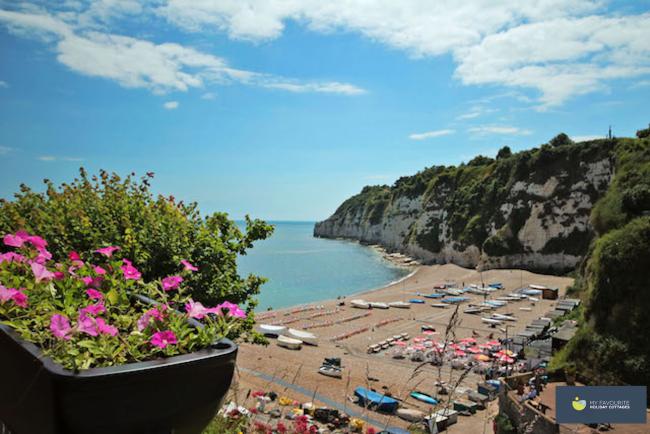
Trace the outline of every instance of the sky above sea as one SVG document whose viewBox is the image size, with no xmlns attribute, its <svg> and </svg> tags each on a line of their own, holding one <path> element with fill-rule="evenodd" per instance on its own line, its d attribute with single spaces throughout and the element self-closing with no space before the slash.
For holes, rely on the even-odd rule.
<svg viewBox="0 0 650 434">
<path fill-rule="evenodd" d="M 516 151 L 540 145 L 562 131 L 577 140 L 605 136 L 611 124 L 615 136 L 630 136 L 647 125 L 650 94 L 650 1 L 541 0 L 536 2 L 471 0 L 463 1 L 262 1 L 122 0 L 0 1 L 0 198 L 10 198 L 22 182 L 41 189 L 44 177 L 59 183 L 72 180 L 81 165 L 93 172 L 104 169 L 122 174 L 155 172 L 154 191 L 199 203 L 204 212 L 225 211 L 237 219 L 245 215 L 274 220 L 320 220 L 330 215 L 343 200 L 370 184 L 391 184 L 400 176 L 412 174 L 430 165 L 465 163 L 479 153 L 493 157 L 504 144 Z"/>
</svg>

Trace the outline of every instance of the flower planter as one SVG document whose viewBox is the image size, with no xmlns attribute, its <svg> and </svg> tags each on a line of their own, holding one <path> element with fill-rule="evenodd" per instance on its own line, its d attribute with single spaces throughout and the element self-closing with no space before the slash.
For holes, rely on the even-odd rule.
<svg viewBox="0 0 650 434">
<path fill-rule="evenodd" d="M 215 414 L 231 383 L 238 347 L 227 338 L 215 343 L 212 348 L 173 357 L 112 367 L 87 369 L 76 373 L 64 369 L 47 357 L 34 345 L 24 341 L 8 326 L 0 325 L 0 420 L 15 434 L 200 434 Z"/>
</svg>

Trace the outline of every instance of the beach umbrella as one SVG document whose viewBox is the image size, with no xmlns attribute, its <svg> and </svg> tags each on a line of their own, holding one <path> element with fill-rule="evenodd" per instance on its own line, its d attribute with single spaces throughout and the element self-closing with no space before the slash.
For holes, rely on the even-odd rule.
<svg viewBox="0 0 650 434">
<path fill-rule="evenodd" d="M 473 353 L 473 354 L 477 354 L 481 352 L 481 350 L 475 347 L 471 347 L 466 350 L 467 351 Z"/>
<path fill-rule="evenodd" d="M 474 357 L 476 360 L 485 362 L 490 360 L 490 357 L 486 355 L 482 354 L 477 354 L 479 355 L 475 355 Z"/>
<path fill-rule="evenodd" d="M 476 339 L 472 337 L 468 337 L 461 340 L 461 342 L 474 343 L 478 342 L 477 341 Z"/>
<path fill-rule="evenodd" d="M 421 337 L 417 337 L 413 338 L 413 341 L 417 343 L 421 342 L 425 340 L 425 338 Z"/>
<path fill-rule="evenodd" d="M 465 352 L 460 350 L 456 350 L 454 353 L 454 357 L 455 356 L 461 357 L 466 355 L 466 353 Z"/>
<path fill-rule="evenodd" d="M 402 341 L 395 341 L 395 343 L 394 344 L 398 346 L 402 346 L 403 347 L 409 345 L 406 342 Z"/>
<path fill-rule="evenodd" d="M 423 331 L 423 334 L 426 335 L 433 335 L 437 334 L 437 333 L 431 330 L 427 330 Z"/>
<path fill-rule="evenodd" d="M 493 340 L 491 341 L 486 342 L 486 345 L 493 346 L 499 346 L 501 345 L 500 342 Z"/>
<path fill-rule="evenodd" d="M 421 345 L 417 345 L 412 347 L 415 348 L 413 349 L 420 351 L 425 350 L 425 347 Z"/>
</svg>

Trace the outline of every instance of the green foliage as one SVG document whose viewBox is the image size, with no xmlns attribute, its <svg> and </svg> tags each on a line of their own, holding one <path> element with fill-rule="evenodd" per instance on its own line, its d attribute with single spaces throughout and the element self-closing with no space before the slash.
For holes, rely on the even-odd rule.
<svg viewBox="0 0 650 434">
<path fill-rule="evenodd" d="M 195 203 L 186 204 L 171 197 L 153 196 L 149 189 L 150 176 L 135 180 L 133 174 L 123 179 L 117 175 L 103 172 L 92 178 L 81 168 L 80 177 L 57 188 L 52 182 L 45 180 L 46 192 L 38 193 L 23 184 L 13 201 L 1 201 L 0 206 L 0 233 L 13 233 L 20 229 L 39 234 L 49 240 L 51 250 L 56 258 L 63 258 L 70 251 L 88 252 L 95 248 L 108 245 L 119 245 L 123 255 L 132 259 L 147 281 L 159 279 L 170 274 L 176 270 L 180 260 L 186 259 L 198 266 L 200 271 L 188 278 L 186 284 L 193 298 L 206 304 L 216 304 L 228 300 L 238 304 L 247 303 L 247 310 L 251 313 L 256 304 L 255 297 L 265 279 L 252 275 L 243 278 L 237 273 L 236 259 L 252 247 L 255 241 L 264 239 L 271 235 L 273 227 L 262 221 L 246 218 L 246 230 L 244 234 L 225 213 L 216 213 L 205 217 L 201 216 Z M 251 331 L 254 320 L 250 314 L 245 328 Z"/>
<path fill-rule="evenodd" d="M 498 152 L 496 158 L 498 160 L 499 160 L 512 157 L 512 152 L 510 148 L 511 147 L 505 146 L 498 150 Z"/>
<path fill-rule="evenodd" d="M 496 426 L 496 434 L 515 434 L 516 430 L 511 421 L 506 415 L 502 414 L 498 414 L 495 418 Z"/>
<path fill-rule="evenodd" d="M 645 211 L 650 211 L 650 185 L 646 184 L 638 184 L 628 189 L 623 192 L 622 201 L 623 209 L 629 214 L 640 214 Z"/>
<path fill-rule="evenodd" d="M 200 305 L 195 304 L 184 290 L 182 282 L 190 276 L 190 271 L 181 271 L 181 264 L 177 264 L 177 274 L 162 280 L 146 283 L 141 280 L 140 273 L 128 262 L 108 253 L 102 255 L 95 253 L 94 261 L 80 261 L 74 252 L 67 260 L 48 260 L 50 255 L 43 245 L 39 246 L 31 240 L 35 238 L 42 242 L 42 238 L 16 234 L 21 244 L 10 244 L 17 249 L 0 259 L 0 322 L 14 329 L 23 339 L 40 347 L 44 353 L 65 368 L 76 371 L 90 368 L 117 365 L 188 353 L 206 348 L 224 336 L 236 337 L 239 326 L 237 319 L 246 316 L 236 305 L 226 303 L 208 311 Z M 133 294 L 145 295 L 156 302 L 156 307 L 137 298 Z M 203 327 L 195 327 L 190 324 L 189 318 L 202 319 Z"/>
<path fill-rule="evenodd" d="M 569 138 L 569 137 L 566 133 L 561 133 L 559 134 L 549 141 L 549 144 L 554 147 L 567 145 L 575 143 Z"/>
<path fill-rule="evenodd" d="M 650 137 L 650 127 L 648 128 L 639 130 L 636 132 L 636 136 L 639 138 L 646 138 Z"/>
</svg>

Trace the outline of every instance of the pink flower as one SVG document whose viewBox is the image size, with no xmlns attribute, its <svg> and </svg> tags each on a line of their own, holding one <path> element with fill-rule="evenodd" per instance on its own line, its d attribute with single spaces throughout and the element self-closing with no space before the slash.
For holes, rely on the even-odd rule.
<svg viewBox="0 0 650 434">
<path fill-rule="evenodd" d="M 45 251 L 45 249 L 48 243 L 44 239 L 40 237 L 35 235 L 31 236 L 28 235 L 26 241 L 30 243 L 37 249 L 40 251 Z"/>
<path fill-rule="evenodd" d="M 81 258 L 79 254 L 75 251 L 71 251 L 68 255 L 69 259 L 73 261 L 81 261 Z"/>
<path fill-rule="evenodd" d="M 150 341 L 151 344 L 162 349 L 166 348 L 168 345 L 172 345 L 177 344 L 177 339 L 175 335 L 172 331 L 167 330 L 165 331 L 161 331 L 154 334 L 153 335 Z"/>
<path fill-rule="evenodd" d="M 71 337 L 70 335 L 72 330 L 70 324 L 69 319 L 64 315 L 58 314 L 54 314 L 51 318 L 50 325 L 50 329 L 53 335 L 57 338 L 65 340 L 69 340 Z"/>
<path fill-rule="evenodd" d="M 36 279 L 36 282 L 47 281 L 51 280 L 54 276 L 54 273 L 50 272 L 45 266 L 36 262 L 31 263 L 31 268 Z"/>
<path fill-rule="evenodd" d="M 189 261 L 185 260 L 181 260 L 180 263 L 184 266 L 184 270 L 186 271 L 190 271 L 195 272 L 193 271 L 198 271 L 198 268 L 191 264 Z"/>
<path fill-rule="evenodd" d="M 52 259 L 52 254 L 48 251 L 44 249 L 39 249 L 39 253 L 37 256 L 34 260 L 34 262 L 36 262 L 40 264 L 43 264 L 49 260 Z"/>
<path fill-rule="evenodd" d="M 104 275 L 107 273 L 105 269 L 99 266 L 93 266 L 93 268 L 96 274 L 100 275 Z"/>
<path fill-rule="evenodd" d="M 137 322 L 137 327 L 138 331 L 142 331 L 148 327 L 152 318 L 158 321 L 164 321 L 164 310 L 168 309 L 164 304 L 157 307 L 149 310 L 145 312 L 142 316 Z"/>
<path fill-rule="evenodd" d="M 0 263 L 5 262 L 22 262 L 26 261 L 24 256 L 14 252 L 6 252 L 8 253 L 0 254 Z"/>
<path fill-rule="evenodd" d="M 141 273 L 132 265 L 130 261 L 124 259 L 124 265 L 121 266 L 125 279 L 130 280 L 139 280 L 141 277 Z"/>
<path fill-rule="evenodd" d="M 110 246 L 102 248 L 96 250 L 95 252 L 99 253 L 107 257 L 112 257 L 113 253 L 118 250 L 120 250 L 120 247 L 116 246 Z"/>
<path fill-rule="evenodd" d="M 90 286 L 91 283 L 92 285 L 93 278 L 89 276 L 84 276 L 86 277 L 82 277 L 82 281 L 84 282 L 86 286 Z"/>
<path fill-rule="evenodd" d="M 162 281 L 162 286 L 165 291 L 168 291 L 173 290 L 178 288 L 180 284 L 184 279 L 180 276 L 171 276 L 164 278 Z"/>
<path fill-rule="evenodd" d="M 119 333 L 117 328 L 106 323 L 104 319 L 102 318 L 96 318 L 96 323 L 98 331 L 102 334 L 106 334 L 111 336 L 115 336 Z"/>
<path fill-rule="evenodd" d="M 7 301 L 12 300 L 17 290 L 12 288 L 6 288 L 5 286 L 1 285 L 0 286 L 0 303 L 3 303 Z"/>
<path fill-rule="evenodd" d="M 54 271 L 54 279 L 58 281 L 63 280 L 65 278 L 65 274 L 64 273 L 60 271 L 56 271 L 55 273 Z"/>
<path fill-rule="evenodd" d="M 189 300 L 185 307 L 187 313 L 190 318 L 202 319 L 208 313 L 206 308 L 199 302 L 194 302 L 193 300 Z"/>
<path fill-rule="evenodd" d="M 22 247 L 25 242 L 28 241 L 29 236 L 30 235 L 23 231 L 18 231 L 15 235 L 11 234 L 6 234 L 3 239 L 5 245 L 12 247 Z"/>
<path fill-rule="evenodd" d="M 87 289 L 86 292 L 87 295 L 90 299 L 95 300 L 102 300 L 104 299 L 104 295 L 100 292 L 94 289 Z"/>
<path fill-rule="evenodd" d="M 99 302 L 94 304 L 91 304 L 79 310 L 79 315 L 81 316 L 94 315 L 98 315 L 105 312 L 105 307 L 102 301 Z"/>
<path fill-rule="evenodd" d="M 27 308 L 28 306 L 28 296 L 22 292 L 26 289 L 22 288 L 21 288 L 14 294 L 12 298 L 14 303 L 18 306 L 22 308 Z"/>
<path fill-rule="evenodd" d="M 77 324 L 77 330 L 80 332 L 85 333 L 91 336 L 98 336 L 98 330 L 96 320 L 93 318 L 85 315 L 80 312 Z"/>
<path fill-rule="evenodd" d="M 82 277 L 82 281 L 84 282 L 87 287 L 99 288 L 101 285 L 104 279 L 101 277 L 96 277 L 84 276 L 86 277 Z"/>
<path fill-rule="evenodd" d="M 233 303 L 226 301 L 216 307 L 218 309 L 222 312 L 223 308 L 228 309 L 228 316 L 230 317 L 241 318 L 246 318 L 246 312 L 239 308 L 239 306 Z"/>
</svg>

